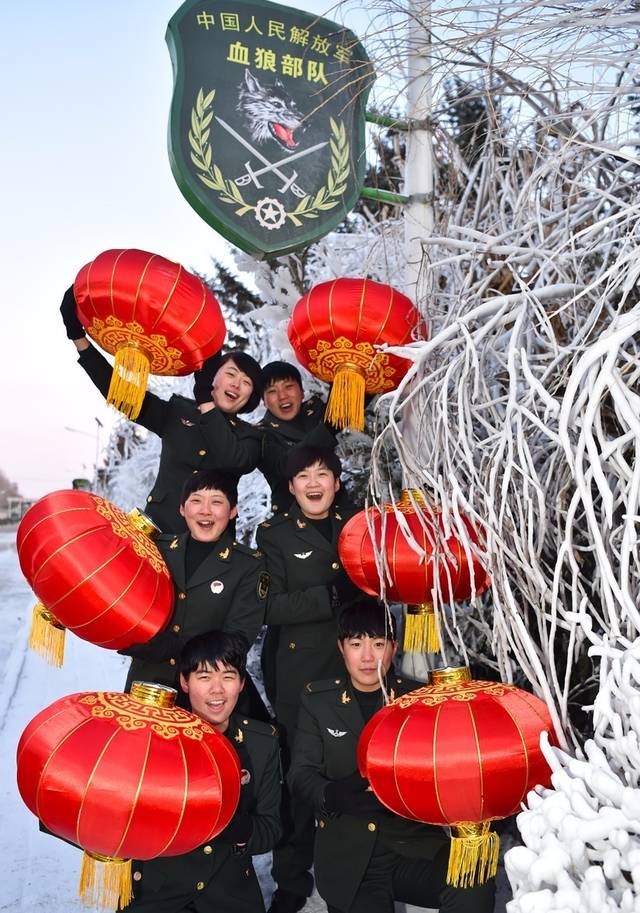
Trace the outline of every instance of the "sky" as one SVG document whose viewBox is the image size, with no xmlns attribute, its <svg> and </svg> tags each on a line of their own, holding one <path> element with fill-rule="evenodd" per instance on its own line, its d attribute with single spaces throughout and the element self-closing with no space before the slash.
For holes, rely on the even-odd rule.
<svg viewBox="0 0 640 913">
<path fill-rule="evenodd" d="M 0 427 L 0 466 L 26 497 L 39 497 L 52 490 L 70 487 L 73 476 L 92 477 L 96 448 L 97 418 L 107 427 L 113 414 L 76 362 L 75 349 L 66 338 L 58 310 L 62 295 L 81 267 L 105 249 L 134 247 L 158 253 L 192 268 L 207 270 L 212 256 L 225 258 L 226 243 L 190 208 L 173 179 L 168 160 L 166 136 L 173 81 L 170 60 L 164 37 L 167 23 L 180 4 L 175 0 L 57 0 L 35 0 L 27 4 L 12 4 L 4 10 L 0 45 L 1 53 L 0 108 L 4 125 L 0 154 L 1 219 L 0 224 L 0 298 L 4 335 L 0 365 L 2 416 Z M 337 18 L 325 0 L 296 0 L 296 7 Z"/>
</svg>

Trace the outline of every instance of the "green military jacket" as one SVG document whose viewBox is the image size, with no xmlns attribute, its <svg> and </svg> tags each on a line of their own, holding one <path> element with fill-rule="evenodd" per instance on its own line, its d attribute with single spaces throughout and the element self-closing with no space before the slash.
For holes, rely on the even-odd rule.
<svg viewBox="0 0 640 913">
<path fill-rule="evenodd" d="M 226 735 L 237 749 L 243 769 L 248 771 L 248 781 L 241 788 L 250 792 L 248 798 L 242 797 L 241 802 L 252 818 L 253 832 L 246 848 L 235 847 L 224 840 L 224 832 L 206 844 L 184 855 L 133 863 L 133 882 L 135 898 L 130 908 L 132 912 L 139 907 L 154 913 L 178 913 L 188 904 L 190 897 L 199 898 L 214 910 L 223 910 L 235 913 L 258 913 L 264 909 L 261 893 L 250 856 L 269 852 L 281 836 L 280 806 L 281 796 L 281 780 L 278 741 L 275 726 L 241 717 L 234 713 L 231 717 Z"/>
<path fill-rule="evenodd" d="M 402 855 L 431 858 L 447 838 L 442 828 L 425 825 L 392 815 L 374 814 L 364 817 L 346 814 L 330 816 L 324 812 L 324 793 L 327 783 L 353 774 L 357 769 L 357 743 L 365 723 L 357 700 L 343 665 L 343 674 L 333 679 L 308 683 L 302 695 L 292 761 L 287 779 L 292 793 L 316 810 L 318 821 L 314 853 L 314 871 L 318 891 L 328 905 L 347 911 L 352 902 L 371 858 L 376 841 L 384 833 L 387 847 Z M 391 700 L 424 684 L 389 674 L 385 685 Z"/>
<path fill-rule="evenodd" d="M 323 422 L 325 403 L 320 397 L 313 396 L 301 404 L 301 410 L 296 419 L 290 421 L 279 419 L 267 410 L 257 426 L 262 431 L 261 454 L 258 467 L 265 477 L 271 490 L 271 509 L 274 514 L 286 511 L 294 498 L 289 491 L 286 470 L 287 459 L 292 448 L 297 445 L 329 448 L 333 450 L 337 443 L 336 437 Z"/>
<path fill-rule="evenodd" d="M 278 640 L 272 693 L 267 693 L 279 716 L 283 704 L 297 709 L 300 692 L 309 680 L 338 674 L 345 668 L 337 647 L 337 612 L 332 606 L 330 588 L 343 570 L 339 560 L 337 546 L 339 533 L 356 508 L 333 506 L 331 514 L 332 524 L 332 542 L 327 541 L 305 518 L 295 503 L 289 511 L 260 524 L 257 534 L 258 547 L 265 554 L 270 581 L 265 620 L 270 629 L 276 627 Z"/>
<path fill-rule="evenodd" d="M 186 531 L 186 525 L 179 512 L 181 492 L 185 481 L 193 473 L 199 470 L 222 470 L 238 478 L 256 468 L 261 450 L 261 432 L 239 418 L 216 409 L 201 414 L 194 400 L 175 394 L 167 401 L 147 391 L 136 423 L 158 435 L 163 440 L 157 477 L 147 500 L 145 511 L 164 533 Z M 111 365 L 93 345 L 79 354 L 79 363 L 106 398 L 111 375 Z"/>
<path fill-rule="evenodd" d="M 154 655 L 145 659 L 143 645 L 137 648 L 127 678 L 126 691 L 135 680 L 149 681 L 178 688 L 178 660 L 180 649 L 191 637 L 216 629 L 241 632 L 246 636 L 249 644 L 253 643 L 263 623 L 268 589 L 268 577 L 264 558 L 259 552 L 234 541 L 228 529 L 217 542 L 212 544 L 211 553 L 197 568 L 187 581 L 185 574 L 186 548 L 189 534 L 159 536 L 156 543 L 167 565 L 174 584 L 175 598 L 173 613 L 167 628 L 176 635 L 175 640 L 167 646 L 167 655 L 161 659 Z"/>
</svg>

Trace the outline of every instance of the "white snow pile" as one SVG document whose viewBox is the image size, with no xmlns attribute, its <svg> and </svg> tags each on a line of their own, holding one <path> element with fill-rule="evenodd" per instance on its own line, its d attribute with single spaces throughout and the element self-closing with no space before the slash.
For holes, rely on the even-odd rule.
<svg viewBox="0 0 640 913">
<path fill-rule="evenodd" d="M 526 808 L 516 819 L 524 845 L 513 848 L 505 855 L 505 865 L 515 898 L 507 905 L 508 913 L 634 913 L 640 910 L 640 755 L 638 743 L 640 728 L 640 641 L 636 641 L 626 652 L 609 650 L 611 656 L 603 658 L 603 681 L 593 709 L 597 727 L 594 736 L 575 757 L 550 745 L 545 733 L 540 746 L 552 769 L 552 789 L 537 788 L 528 795 Z M 606 658 L 612 659 L 611 668 L 604 674 Z"/>
</svg>

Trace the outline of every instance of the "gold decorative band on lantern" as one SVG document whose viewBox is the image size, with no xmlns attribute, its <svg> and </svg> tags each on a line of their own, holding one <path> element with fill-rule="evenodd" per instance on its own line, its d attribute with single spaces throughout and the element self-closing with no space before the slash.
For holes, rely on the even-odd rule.
<svg viewBox="0 0 640 913">
<path fill-rule="evenodd" d="M 160 534 L 161 530 L 151 519 L 148 515 L 138 508 L 133 508 L 127 515 L 136 529 L 143 533 L 150 539 L 154 539 Z"/>
<path fill-rule="evenodd" d="M 339 364 L 335 371 L 333 382 L 324 418 L 337 427 L 360 431 L 364 431 L 364 403 L 366 388 L 366 375 L 364 369 L 354 362 L 347 361 Z"/>
<path fill-rule="evenodd" d="M 422 492 L 417 489 L 404 489 L 401 491 L 400 502 L 401 507 L 413 510 L 413 502 L 421 507 L 426 507 L 426 501 Z"/>
<path fill-rule="evenodd" d="M 40 601 L 34 606 L 28 642 L 29 648 L 44 658 L 49 664 L 59 668 L 63 666 L 66 628 Z"/>
<path fill-rule="evenodd" d="M 432 670 L 431 675 L 431 683 L 434 685 L 452 685 L 470 682 L 472 678 L 469 667 L 465 666 L 459 667 L 446 667 L 439 669 Z"/>
<path fill-rule="evenodd" d="M 440 645 L 434 609 L 432 603 L 407 604 L 405 621 L 403 647 L 405 652 L 414 653 L 440 653 Z"/>
<path fill-rule="evenodd" d="M 483 884 L 489 879 L 495 876 L 497 870 L 499 851 L 499 836 L 490 830 L 490 821 L 478 823 L 459 823 L 451 828 L 452 834 L 446 884 L 462 888 Z"/>
<path fill-rule="evenodd" d="M 88 906 L 111 911 L 124 909 L 133 899 L 131 860 L 106 856 L 85 850 L 83 854 L 79 888 L 79 895 L 83 903 Z"/>
<path fill-rule="evenodd" d="M 130 697 L 146 705 L 164 708 L 170 708 L 174 706 L 177 693 L 175 689 L 165 686 L 150 682 L 134 681 L 131 686 Z"/>
</svg>

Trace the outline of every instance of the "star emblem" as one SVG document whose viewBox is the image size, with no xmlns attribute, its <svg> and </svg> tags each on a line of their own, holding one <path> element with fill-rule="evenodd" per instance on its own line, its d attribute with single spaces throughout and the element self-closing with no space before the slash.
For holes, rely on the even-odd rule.
<svg viewBox="0 0 640 913">
<path fill-rule="evenodd" d="M 284 224 L 286 217 L 285 209 L 279 201 L 273 198 L 265 197 L 257 202 L 254 215 L 257 222 L 263 227 L 270 231 L 279 228 Z"/>
</svg>

